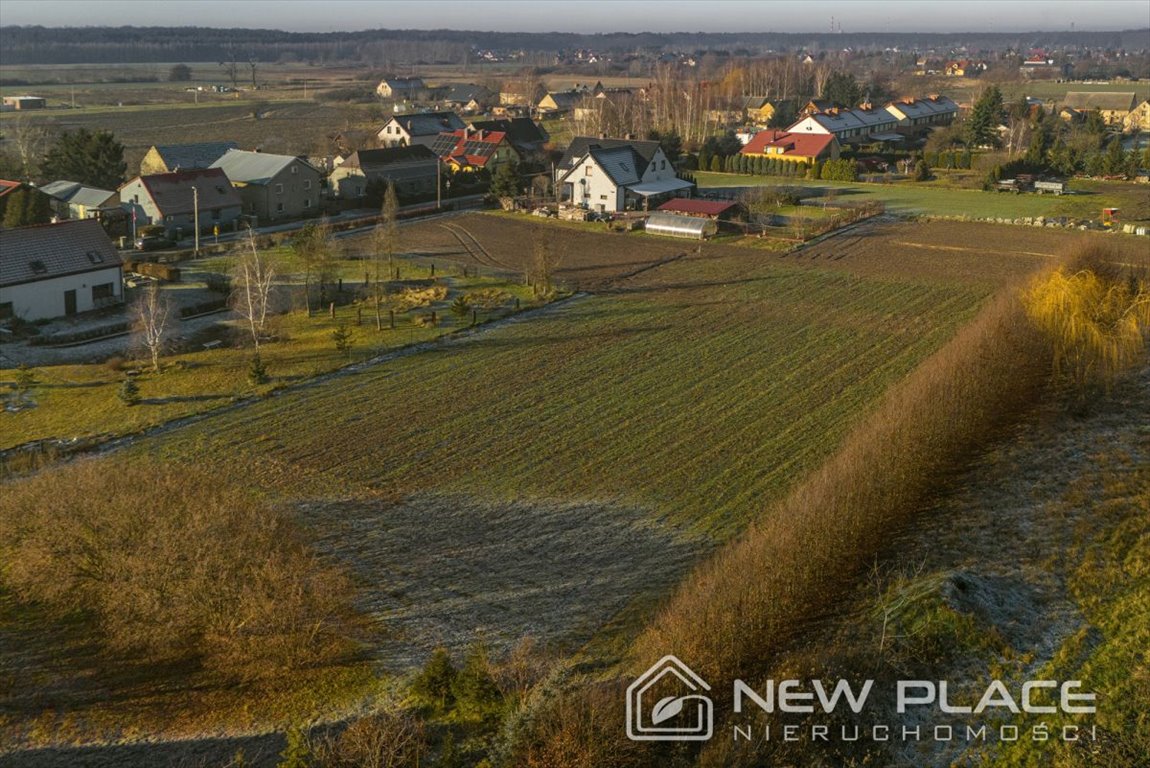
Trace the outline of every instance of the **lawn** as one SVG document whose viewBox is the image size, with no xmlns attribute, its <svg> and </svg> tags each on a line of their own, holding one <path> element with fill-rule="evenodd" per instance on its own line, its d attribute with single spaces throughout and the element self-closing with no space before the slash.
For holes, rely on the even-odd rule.
<svg viewBox="0 0 1150 768">
<path fill-rule="evenodd" d="M 142 402 L 130 407 L 119 400 L 118 392 L 125 377 L 123 359 L 130 355 L 111 355 L 120 362 L 43 366 L 34 369 L 37 382 L 32 393 L 38 407 L 0 415 L 0 449 L 44 438 L 69 438 L 105 434 L 130 434 L 178 418 L 228 405 L 238 399 L 262 395 L 402 346 L 427 341 L 470 324 L 470 316 L 462 320 L 449 313 L 449 302 L 459 295 L 481 289 L 503 290 L 512 297 L 502 310 L 479 313 L 482 322 L 509 311 L 516 296 L 525 308 L 534 302 L 526 286 L 497 278 L 455 277 L 442 278 L 449 290 L 448 299 L 430 308 L 396 315 L 396 327 L 391 330 L 386 309 L 383 315 L 384 330 L 376 331 L 373 306 L 349 305 L 337 307 L 334 318 L 325 310 L 310 318 L 298 310 L 272 319 L 278 341 L 261 346 L 261 355 L 270 376 L 269 382 L 255 387 L 247 381 L 252 349 L 230 346 L 231 330 L 221 325 L 203 335 L 197 335 L 191 345 L 195 350 L 163 357 L 161 373 L 145 372 L 135 377 Z M 345 353 L 337 350 L 332 334 L 342 325 L 351 331 L 350 349 Z M 419 326 L 414 317 L 435 308 L 440 321 L 437 326 Z M 229 343 L 215 349 L 200 349 L 203 340 L 219 339 Z M 356 261 L 344 267 L 350 275 L 362 275 L 362 265 Z M 172 336 L 186 336 L 177 320 L 170 331 Z"/>
<path fill-rule="evenodd" d="M 1117 196 L 1111 192 L 1100 194 L 1094 192 L 1094 186 L 1088 183 L 1070 182 L 1070 188 L 1080 193 L 1066 196 L 1020 195 L 959 189 L 937 185 L 902 182 L 887 184 L 854 183 L 703 172 L 698 172 L 696 176 L 701 189 L 764 186 L 800 186 L 836 190 L 840 202 L 882 201 L 891 212 L 943 216 L 966 216 L 978 218 L 1009 218 L 1043 216 L 1060 216 L 1100 218 L 1102 206 L 1117 205 Z"/>
</svg>

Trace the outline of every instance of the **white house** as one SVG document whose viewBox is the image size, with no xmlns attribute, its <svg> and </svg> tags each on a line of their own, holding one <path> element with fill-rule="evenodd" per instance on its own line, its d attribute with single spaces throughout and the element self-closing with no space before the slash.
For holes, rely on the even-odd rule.
<svg viewBox="0 0 1150 768">
<path fill-rule="evenodd" d="M 950 125 L 958 116 L 959 108 L 955 102 L 944 96 L 933 95 L 923 99 L 907 98 L 892 102 L 886 106 L 885 110 L 897 119 L 899 131 L 909 134 L 917 134 L 936 126 Z"/>
<path fill-rule="evenodd" d="M 694 184 L 678 178 L 673 165 L 667 158 L 658 142 L 584 137 L 576 137 L 557 166 L 556 183 L 563 199 L 572 204 L 601 212 L 617 212 L 629 209 L 650 209 L 666 198 L 689 193 Z"/>
<path fill-rule="evenodd" d="M 0 320 L 16 316 L 29 321 L 72 315 L 121 303 L 123 299 L 121 259 L 100 223 L 93 219 L 80 219 L 60 223 L 0 230 Z"/>
<path fill-rule="evenodd" d="M 792 134 L 813 133 L 833 134 L 840 143 L 851 143 L 888 138 L 901 139 L 895 132 L 899 124 L 899 118 L 885 109 L 858 109 L 832 109 L 826 112 L 815 113 L 801 119 L 786 130 Z"/>
<path fill-rule="evenodd" d="M 467 127 L 461 118 L 453 112 L 448 111 L 432 112 L 396 115 L 376 134 L 381 147 L 411 146 L 417 144 L 421 144 L 430 148 L 442 132 L 460 130 Z"/>
</svg>

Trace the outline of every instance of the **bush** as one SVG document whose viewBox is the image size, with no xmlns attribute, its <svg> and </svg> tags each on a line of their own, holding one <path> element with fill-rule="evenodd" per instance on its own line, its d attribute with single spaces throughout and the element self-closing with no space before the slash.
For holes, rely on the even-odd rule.
<svg viewBox="0 0 1150 768">
<path fill-rule="evenodd" d="M 448 712 L 455 704 L 453 689 L 457 674 L 446 649 L 441 647 L 434 650 L 422 669 L 412 683 L 411 692 L 420 703 L 438 713 Z"/>
<path fill-rule="evenodd" d="M 129 406 L 137 405 L 140 401 L 140 397 L 139 388 L 135 381 L 131 378 L 126 378 L 122 383 L 117 394 L 120 400 Z"/>
<path fill-rule="evenodd" d="M 317 745 L 314 751 L 316 765 L 320 768 L 364 768 L 368 766 L 376 766 L 392 768 L 418 768 L 427 753 L 426 738 L 422 721 L 410 714 L 385 712 L 371 715 L 354 721 L 336 738 L 329 738 Z"/>
<path fill-rule="evenodd" d="M 452 694 L 455 700 L 456 710 L 462 718 L 485 721 L 497 718 L 502 713 L 503 698 L 495 681 L 492 668 L 484 645 L 476 642 L 469 651 L 463 666 L 456 675 L 452 683 Z"/>
<path fill-rule="evenodd" d="M 21 602 L 38 604 L 54 615 L 82 620 L 109 651 L 155 662 L 196 660 L 230 680 L 268 679 L 291 670 L 341 659 L 354 649 L 358 626 L 351 609 L 351 584 L 341 572 L 320 562 L 304 543 L 292 523 L 247 489 L 222 483 L 219 475 L 199 466 L 107 459 L 67 466 L 7 485 L 0 499 L 0 560 L 5 563 L 1 584 Z M 68 505 L 59 504 L 59 488 L 69 488 Z"/>
<path fill-rule="evenodd" d="M 259 355 L 255 355 L 250 363 L 247 377 L 249 385 L 258 386 L 266 383 L 269 379 L 268 373 L 265 365 Z"/>
</svg>

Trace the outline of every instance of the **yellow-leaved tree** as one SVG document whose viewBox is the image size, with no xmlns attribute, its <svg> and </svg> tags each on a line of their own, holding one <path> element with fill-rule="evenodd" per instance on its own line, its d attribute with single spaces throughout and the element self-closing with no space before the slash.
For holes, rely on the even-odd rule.
<svg viewBox="0 0 1150 768">
<path fill-rule="evenodd" d="M 1114 260 L 1108 252 L 1093 248 L 1076 259 L 1076 267 L 1062 267 L 1035 280 L 1024 293 L 1024 302 L 1029 319 L 1051 340 L 1056 377 L 1069 387 L 1078 407 L 1087 407 L 1091 394 L 1101 387 L 1108 391 L 1118 375 L 1138 364 L 1145 357 L 1150 329 L 1150 288 L 1145 271 L 1124 270 L 1114 266 Z"/>
</svg>

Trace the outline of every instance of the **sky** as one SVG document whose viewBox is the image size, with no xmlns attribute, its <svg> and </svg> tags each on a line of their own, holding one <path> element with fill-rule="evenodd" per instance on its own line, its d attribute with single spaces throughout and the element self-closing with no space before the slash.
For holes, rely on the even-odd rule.
<svg viewBox="0 0 1150 768">
<path fill-rule="evenodd" d="M 1080 31 L 1150 28 L 1150 0 L 557 0 L 100 0 L 0 0 L 0 25 L 86 26 L 97 25 L 246 27 L 304 31 L 346 31 L 372 28 L 603 32 L 735 32 L 740 31 L 825 32 L 831 29 L 831 20 L 845 32 L 903 31 L 922 32 L 1070 30 L 1071 26 Z"/>
</svg>

